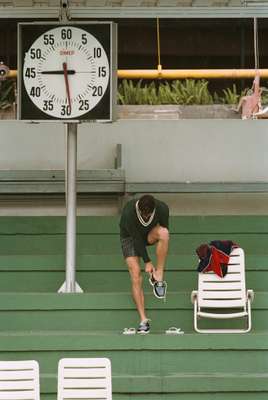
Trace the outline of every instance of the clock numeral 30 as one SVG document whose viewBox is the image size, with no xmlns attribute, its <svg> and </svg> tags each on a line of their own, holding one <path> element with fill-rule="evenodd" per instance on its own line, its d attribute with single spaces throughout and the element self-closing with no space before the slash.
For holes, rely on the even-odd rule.
<svg viewBox="0 0 268 400">
<path fill-rule="evenodd" d="M 61 114 L 62 116 L 66 116 L 67 114 L 67 116 L 71 115 L 71 109 L 69 105 L 62 105 L 61 108 Z"/>
</svg>

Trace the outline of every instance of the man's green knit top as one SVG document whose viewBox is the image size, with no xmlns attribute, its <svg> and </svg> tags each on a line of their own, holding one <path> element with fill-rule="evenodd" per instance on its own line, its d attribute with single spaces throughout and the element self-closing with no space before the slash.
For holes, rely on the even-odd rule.
<svg viewBox="0 0 268 400">
<path fill-rule="evenodd" d="M 126 238 L 131 237 L 134 242 L 134 247 L 138 255 L 142 257 L 144 262 L 146 263 L 150 261 L 146 248 L 148 244 L 147 239 L 148 234 L 155 226 L 159 225 L 168 229 L 169 217 L 169 209 L 167 205 L 163 202 L 159 200 L 155 199 L 155 211 L 154 218 L 148 226 L 143 226 L 141 222 L 139 221 L 136 210 L 136 204 L 137 200 L 133 199 L 128 202 L 124 207 L 122 213 L 120 221 L 120 234 L 121 238 Z"/>
</svg>

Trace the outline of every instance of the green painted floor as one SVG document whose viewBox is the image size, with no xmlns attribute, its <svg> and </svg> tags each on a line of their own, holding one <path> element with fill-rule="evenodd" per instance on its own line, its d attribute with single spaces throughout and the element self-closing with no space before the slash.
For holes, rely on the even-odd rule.
<svg viewBox="0 0 268 400">
<path fill-rule="evenodd" d="M 166 278 L 168 282 L 168 294 L 166 302 L 155 299 L 147 279 L 144 274 L 145 302 L 151 322 L 151 334 L 144 336 L 127 336 L 122 334 L 124 327 L 136 327 L 138 320 L 136 311 L 131 298 L 128 272 L 120 253 L 118 222 L 117 217 L 78 217 L 78 247 L 76 279 L 84 290 L 83 294 L 58 294 L 57 291 L 65 279 L 65 219 L 61 217 L 0 217 L 0 360 L 35 359 L 39 361 L 41 376 L 41 400 L 56 400 L 57 366 L 60 357 L 109 357 L 112 362 L 113 400 L 267 400 L 268 396 L 268 216 L 211 216 L 206 217 L 170 217 L 170 250 L 166 267 Z M 193 332 L 193 307 L 190 300 L 191 291 L 197 287 L 197 257 L 194 251 L 198 245 L 216 239 L 231 239 L 245 249 L 247 288 L 255 290 L 255 298 L 252 306 L 253 328 L 249 334 L 198 334 Z M 166 335 L 165 331 L 172 326 L 180 327 L 186 334 L 175 336 Z M 210 324 L 227 326 L 228 321 L 204 321 L 204 327 Z M 229 322 L 234 328 L 243 325 L 243 320 Z"/>
</svg>

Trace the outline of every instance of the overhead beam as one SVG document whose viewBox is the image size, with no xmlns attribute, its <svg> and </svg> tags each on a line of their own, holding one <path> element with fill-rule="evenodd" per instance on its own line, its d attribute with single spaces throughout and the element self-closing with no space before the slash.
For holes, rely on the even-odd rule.
<svg viewBox="0 0 268 400">
<path fill-rule="evenodd" d="M 47 18 L 50 19 L 57 19 L 58 21 L 59 15 L 59 7 L 6 7 L 0 6 L 0 19 L 37 19 L 35 20 Z"/>
<path fill-rule="evenodd" d="M 247 7 L 246 6 L 240 7 L 204 7 L 176 7 L 172 6 L 168 7 L 129 7 L 125 6 L 117 7 L 69 7 L 70 15 L 72 19 L 80 19 L 125 18 L 211 18 L 268 18 L 268 4 L 266 5 L 259 5 Z M 45 18 L 54 19 L 58 19 L 59 15 L 59 7 L 6 7 L 0 6 L 0 19 L 10 18 L 19 19 L 41 19 Z"/>
</svg>

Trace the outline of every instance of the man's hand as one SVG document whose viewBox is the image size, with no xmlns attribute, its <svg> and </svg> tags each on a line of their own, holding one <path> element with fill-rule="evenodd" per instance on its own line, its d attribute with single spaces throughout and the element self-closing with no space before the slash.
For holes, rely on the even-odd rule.
<svg viewBox="0 0 268 400">
<path fill-rule="evenodd" d="M 150 274 L 154 272 L 154 267 L 151 261 L 146 263 L 145 264 L 145 272 Z"/>
</svg>

